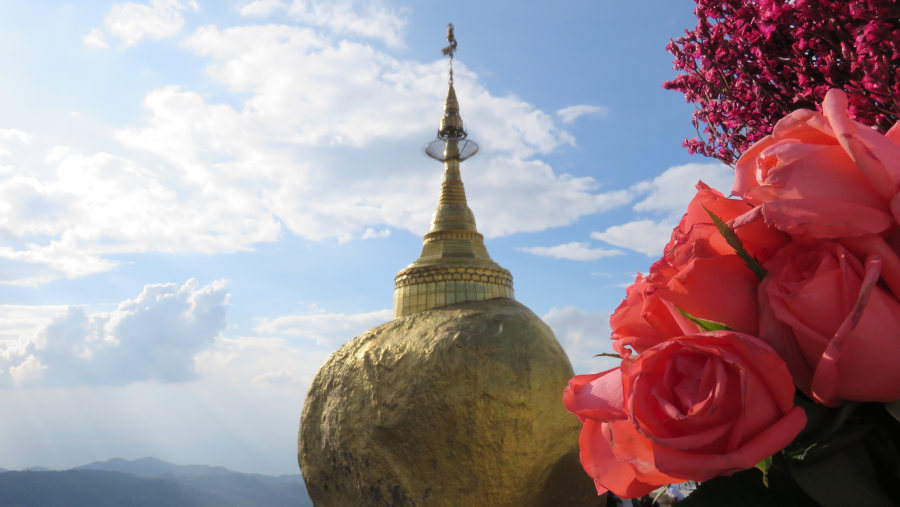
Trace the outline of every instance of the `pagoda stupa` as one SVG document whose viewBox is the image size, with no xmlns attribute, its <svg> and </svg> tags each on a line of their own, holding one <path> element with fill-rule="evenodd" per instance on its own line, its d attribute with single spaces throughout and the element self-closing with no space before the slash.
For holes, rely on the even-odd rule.
<svg viewBox="0 0 900 507">
<path fill-rule="evenodd" d="M 449 86 L 444 105 L 444 113 L 436 139 L 426 146 L 426 154 L 444 163 L 444 174 L 438 206 L 434 212 L 430 230 L 425 236 L 421 253 L 418 259 L 396 275 L 394 295 L 394 318 L 450 304 L 503 297 L 513 299 L 512 274 L 491 259 L 484 244 L 483 237 L 477 230 L 474 215 L 468 205 L 460 171 L 460 162 L 476 154 L 479 146 L 467 138 L 453 82 L 453 59 L 456 43 L 450 24 L 448 36 L 450 44 L 443 52 L 450 56 Z"/>
<path fill-rule="evenodd" d="M 477 145 L 466 138 L 452 77 L 452 58 L 457 44 L 450 24 L 445 54 L 451 56 L 451 74 L 438 139 L 426 146 L 426 153 L 445 165 L 439 202 L 418 259 L 395 276 L 394 320 L 367 331 L 342 345 L 324 364 L 313 379 L 303 407 L 298 442 L 298 460 L 308 493 L 316 507 L 377 506 L 532 506 L 597 506 L 605 504 L 579 463 L 578 444 L 581 423 L 562 406 L 561 394 L 573 372 L 568 359 L 549 327 L 529 309 L 513 299 L 512 275 L 490 259 L 467 202 L 460 174 L 460 163 L 477 152 Z"/>
</svg>

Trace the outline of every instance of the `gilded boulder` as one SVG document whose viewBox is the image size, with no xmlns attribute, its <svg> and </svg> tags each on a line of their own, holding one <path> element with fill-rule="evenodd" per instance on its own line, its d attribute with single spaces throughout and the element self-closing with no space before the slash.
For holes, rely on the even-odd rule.
<svg viewBox="0 0 900 507">
<path fill-rule="evenodd" d="M 499 298 L 485 301 L 463 303 L 416 313 L 373 328 L 343 345 L 321 368 L 312 384 L 303 409 L 298 446 L 299 463 L 310 497 L 317 507 L 379 505 L 442 506 L 513 506 L 602 505 L 593 485 L 578 463 L 578 437 L 581 425 L 561 404 L 561 394 L 573 370 L 552 331 L 526 307 L 511 299 Z"/>
</svg>

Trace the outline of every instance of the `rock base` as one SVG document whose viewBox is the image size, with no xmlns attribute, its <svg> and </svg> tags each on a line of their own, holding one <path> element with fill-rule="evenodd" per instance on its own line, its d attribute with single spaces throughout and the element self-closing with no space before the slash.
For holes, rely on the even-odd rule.
<svg viewBox="0 0 900 507">
<path fill-rule="evenodd" d="M 297 454 L 308 493 L 317 507 L 378 506 L 568 506 L 604 504 L 578 462 L 578 437 L 581 425 L 561 404 L 561 394 L 572 372 L 568 359 L 550 329 L 528 309 L 512 299 L 499 299 L 464 303 L 421 312 L 383 324 L 344 344 L 321 368 L 311 386 L 303 409 Z"/>
</svg>

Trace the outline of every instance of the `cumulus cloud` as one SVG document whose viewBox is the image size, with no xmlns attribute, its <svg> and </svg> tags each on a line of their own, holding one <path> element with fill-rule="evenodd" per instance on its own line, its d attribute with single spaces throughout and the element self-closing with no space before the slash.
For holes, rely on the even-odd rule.
<svg viewBox="0 0 900 507">
<path fill-rule="evenodd" d="M 150 4 L 127 2 L 113 5 L 104 19 L 104 26 L 111 35 L 118 37 L 125 48 L 137 45 L 143 39 L 158 40 L 176 35 L 182 28 L 185 20 L 181 13 L 187 6 L 197 11 L 199 7 L 195 1 L 191 1 L 186 4 L 178 0 L 150 0 Z M 102 39 L 102 33 L 97 37 L 94 30 L 85 37 L 84 43 L 89 45 L 88 37 L 92 43 Z"/>
<path fill-rule="evenodd" d="M 631 207 L 638 215 L 637 219 L 599 231 L 592 232 L 591 237 L 616 246 L 636 251 L 652 257 L 661 254 L 671 235 L 672 229 L 677 225 L 687 206 L 696 193 L 696 183 L 701 180 L 708 185 L 721 191 L 727 196 L 734 178 L 733 170 L 729 166 L 719 163 L 693 163 L 670 167 L 651 180 L 646 180 L 633 185 L 629 190 L 637 202 Z"/>
<path fill-rule="evenodd" d="M 581 105 L 574 105 L 558 110 L 556 113 L 564 124 L 569 124 L 573 123 L 580 117 L 588 115 L 603 118 L 607 118 L 609 115 L 609 108 L 605 106 Z"/>
<path fill-rule="evenodd" d="M 425 64 L 395 59 L 368 46 L 346 41 L 335 44 L 308 29 L 279 26 L 252 26 L 226 29 L 203 27 L 185 41 L 188 47 L 213 61 L 206 72 L 236 92 L 252 94 L 241 110 L 208 102 L 198 94 L 176 88 L 160 89 L 148 95 L 145 105 L 148 115 L 143 126 L 123 130 L 118 138 L 128 146 L 150 151 L 186 169 L 192 179 L 205 186 L 236 184 L 243 193 L 249 185 L 258 187 L 265 204 L 294 233 L 315 239 L 352 235 L 378 223 L 419 233 L 426 227 L 439 190 L 440 166 L 435 164 L 433 172 L 422 172 L 418 145 L 432 135 L 438 122 L 446 84 L 446 63 L 441 61 Z M 478 84 L 476 76 L 459 63 L 457 70 L 457 88 L 465 115 L 488 156 L 467 161 L 464 171 L 478 171 L 479 177 L 467 180 L 470 200 L 489 237 L 568 224 L 581 216 L 628 202 L 621 193 L 600 193 L 593 178 L 577 178 L 555 173 L 549 165 L 529 158 L 570 142 L 572 137 L 556 125 L 551 116 L 514 97 L 495 97 Z M 219 162 L 211 166 L 208 153 L 217 155 Z M 390 167 L 373 178 L 371 170 Z M 535 190 L 541 190 L 537 207 L 534 201 Z M 502 206 L 495 196 L 504 195 Z"/>
<path fill-rule="evenodd" d="M 245 197 L 229 195 L 227 191 L 212 195 L 189 185 L 182 187 L 179 175 L 150 170 L 126 158 L 106 153 L 83 154 L 62 146 L 44 147 L 44 159 L 27 165 L 11 165 L 10 170 L 0 173 L 0 233 L 23 240 L 8 246 L 0 245 L 0 258 L 10 263 L 10 270 L 0 269 L 0 283 L 34 285 L 59 278 L 75 278 L 107 270 L 118 264 L 104 256 L 113 254 L 140 251 L 174 252 L 179 251 L 215 252 L 245 250 L 254 242 L 275 240 L 281 231 L 276 219 L 262 209 L 249 205 Z M 14 151 L 11 158 L 27 160 L 30 154 Z"/>
<path fill-rule="evenodd" d="M 371 228 L 366 228 L 361 237 L 362 240 L 369 239 L 384 238 L 389 237 L 391 233 L 390 229 L 384 229 L 377 231 L 370 227 Z"/>
<path fill-rule="evenodd" d="M 8 365 L 9 375 L 4 383 L 10 380 L 19 385 L 105 384 L 120 385 L 140 381 L 181 382 L 196 378 L 194 356 L 212 345 L 216 337 L 224 330 L 228 293 L 222 281 L 200 287 L 196 280 L 188 280 L 184 285 L 166 284 L 147 285 L 136 298 L 124 301 L 112 312 L 86 313 L 83 308 L 72 306 L 32 334 L 23 336 L 19 340 L 0 343 L 0 365 Z"/>
<path fill-rule="evenodd" d="M 661 255 L 665 246 L 669 240 L 673 227 L 678 223 L 672 224 L 671 220 L 657 221 L 645 219 L 632 221 L 621 225 L 611 226 L 603 231 L 591 233 L 591 238 L 601 240 L 613 245 L 633 250 L 652 257 Z"/>
<path fill-rule="evenodd" d="M 290 371 L 283 369 L 269 372 L 255 376 L 251 380 L 251 384 L 296 384 L 298 381 Z"/>
<path fill-rule="evenodd" d="M 626 204 L 634 198 L 628 190 L 601 192 L 597 181 L 590 177 L 576 177 L 566 174 L 557 174 L 548 163 L 538 160 L 526 160 L 521 158 L 500 156 L 485 160 L 471 160 L 466 162 L 462 168 L 464 180 L 467 172 L 478 176 L 465 181 L 470 204 L 480 224 L 479 230 L 489 237 L 501 236 L 519 232 L 534 232 L 573 223 L 580 217 L 609 210 Z"/>
<path fill-rule="evenodd" d="M 115 268 L 118 254 L 149 252 L 228 252 L 252 250 L 257 243 L 276 241 L 286 232 L 310 239 L 368 239 L 395 228 L 421 234 L 427 229 L 440 189 L 441 167 L 420 154 L 420 145 L 435 134 L 446 89 L 446 61 L 424 63 L 399 59 L 370 46 L 347 40 L 334 40 L 311 28 L 267 25 L 227 28 L 201 27 L 185 40 L 184 47 L 210 62 L 205 71 L 234 95 L 219 103 L 205 95 L 176 85 L 153 89 L 144 96 L 142 118 L 119 129 L 107 151 L 90 150 L 18 131 L 0 131 L 0 234 L 9 240 L 0 244 L 0 256 L 10 267 L 0 271 L 0 284 L 36 285 L 60 278 L 75 278 Z M 478 76 L 458 61 L 456 87 L 472 137 L 482 145 L 482 154 L 463 164 L 470 205 L 488 238 L 567 225 L 581 217 L 633 202 L 633 191 L 603 189 L 595 179 L 559 173 L 537 157 L 574 141 L 558 119 L 513 96 L 495 96 L 480 84 Z M 149 4 L 118 4 L 123 9 L 159 9 L 180 17 L 187 3 L 160 0 Z M 73 115 L 69 132 L 76 132 L 85 120 Z"/>
<path fill-rule="evenodd" d="M 240 7 L 239 11 L 242 16 L 255 17 L 265 17 L 271 15 L 274 11 L 283 10 L 287 8 L 287 4 L 279 0 L 255 0 Z"/>
<path fill-rule="evenodd" d="M 696 185 L 698 181 L 702 180 L 708 185 L 720 191 L 727 196 L 730 192 L 734 177 L 734 171 L 727 165 L 717 162 L 713 163 L 694 163 L 675 166 L 667 169 L 654 179 L 637 184 L 639 188 L 647 192 L 643 199 L 634 204 L 633 209 L 638 212 L 648 212 L 674 214 L 680 217 L 686 209 L 687 205 L 696 193 Z"/>
<path fill-rule="evenodd" d="M 0 129 L 0 139 L 6 140 L 10 139 L 12 140 L 16 140 L 21 143 L 25 144 L 29 144 L 30 137 L 28 133 L 24 131 L 17 129 Z"/>
<path fill-rule="evenodd" d="M 110 47 L 106 40 L 104 33 L 100 30 L 95 28 L 83 36 L 82 41 L 85 46 L 89 48 L 100 49 L 106 49 Z"/>
<path fill-rule="evenodd" d="M 605 313 L 589 313 L 573 306 L 568 306 L 563 308 L 553 308 L 546 314 L 542 318 L 553 331 L 569 357 L 576 374 L 594 373 L 607 370 L 619 366 L 620 360 L 615 358 L 601 357 L 594 357 L 600 353 L 615 353 L 612 348 L 612 342 L 609 338 L 611 331 L 608 324 L 609 314 Z"/>
<path fill-rule="evenodd" d="M 11 152 L 4 146 L 12 143 L 28 145 L 30 141 L 30 136 L 24 131 L 17 129 L 0 129 L 0 156 L 9 155 Z"/>
<path fill-rule="evenodd" d="M 335 349 L 341 344 L 353 338 L 368 329 L 393 319 L 393 312 L 389 309 L 354 314 L 334 313 L 319 313 L 291 315 L 261 320 L 255 329 L 256 332 L 267 335 L 298 337 Z"/>
<path fill-rule="evenodd" d="M 539 246 L 535 247 L 524 247 L 519 250 L 536 255 L 561 259 L 583 261 L 592 261 L 607 257 L 624 254 L 619 250 L 612 250 L 608 249 L 592 248 L 589 243 L 581 242 L 571 242 L 569 243 L 548 247 Z"/>
<path fill-rule="evenodd" d="M 67 310 L 67 305 L 33 305 L 1 304 L 0 309 L 0 343 L 14 343 L 22 336 L 32 333 L 37 329 L 50 323 L 54 318 Z"/>
<path fill-rule="evenodd" d="M 305 392 L 317 371 L 338 345 L 319 345 L 310 340 L 287 338 L 276 336 L 219 336 L 213 345 L 202 351 L 195 358 L 196 371 L 204 382 L 221 386 L 232 386 L 236 388 L 253 387 L 259 389 L 265 389 L 289 387 L 293 390 L 286 394 Z"/>
<path fill-rule="evenodd" d="M 379 0 L 294 0 L 288 8 L 288 14 L 294 19 L 302 23 L 326 28 L 337 34 L 358 36 L 381 40 L 388 46 L 398 47 L 403 45 L 403 30 L 407 22 L 403 14 L 390 9 Z"/>
</svg>

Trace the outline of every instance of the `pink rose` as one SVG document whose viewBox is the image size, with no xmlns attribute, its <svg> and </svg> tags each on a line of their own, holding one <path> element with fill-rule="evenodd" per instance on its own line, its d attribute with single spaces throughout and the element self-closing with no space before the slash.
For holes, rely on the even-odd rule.
<svg viewBox="0 0 900 507">
<path fill-rule="evenodd" d="M 639 353 L 663 341 L 695 330 L 696 326 L 678 313 L 673 304 L 660 298 L 656 289 L 639 273 L 634 283 L 626 289 L 626 297 L 609 319 L 612 332 L 611 339 L 614 340 L 613 348 L 623 357 L 630 355 L 632 350 Z"/>
<path fill-rule="evenodd" d="M 649 269 L 648 282 L 657 289 L 658 297 L 674 305 L 693 316 L 725 324 L 732 329 L 753 335 L 758 331 L 758 318 L 756 304 L 756 291 L 759 281 L 756 276 L 728 243 L 709 215 L 708 210 L 724 221 L 728 221 L 752 209 L 750 204 L 738 199 L 729 199 L 700 181 L 697 186 L 698 192 L 689 204 L 687 211 L 675 230 L 662 258 Z M 762 260 L 767 259 L 790 239 L 784 234 L 768 227 L 761 221 L 741 228 L 737 233 L 743 247 L 751 257 Z"/>
<path fill-rule="evenodd" d="M 657 282 L 657 293 L 659 297 L 695 317 L 722 323 L 732 329 L 747 333 L 756 333 L 758 329 L 758 320 L 756 291 L 759 283 L 758 278 L 737 255 L 714 255 L 709 257 L 693 256 L 685 263 L 673 269 L 668 279 L 655 279 L 654 275 L 662 270 L 658 265 L 651 266 L 649 279 L 651 283 Z M 664 258 L 656 264 L 665 264 L 668 259 Z"/>
<path fill-rule="evenodd" d="M 823 241 L 811 244 L 794 243 L 778 252 L 765 266 L 769 273 L 759 288 L 761 316 L 761 338 L 773 346 L 786 362 L 798 387 L 817 401 L 833 407 L 843 400 L 874 401 L 891 401 L 900 399 L 900 368 L 895 364 L 900 353 L 900 303 L 892 294 L 876 284 L 880 275 L 881 259 L 873 255 L 865 265 L 839 242 Z"/>
<path fill-rule="evenodd" d="M 639 433 L 625 412 L 621 368 L 617 368 L 597 374 L 574 376 L 563 393 L 563 402 L 568 410 L 576 414 L 583 425 L 579 440 L 580 457 L 583 468 L 594 480 L 599 495 L 609 491 L 623 498 L 632 498 L 642 496 L 665 484 L 682 482 L 684 480 L 661 473 L 655 466 L 651 441 Z"/>
<path fill-rule="evenodd" d="M 584 424 L 580 438 L 581 460 L 585 469 L 595 480 L 599 492 L 609 490 L 619 496 L 628 498 L 643 495 L 663 484 L 688 480 L 701 481 L 749 468 L 780 450 L 790 443 L 805 425 L 806 417 L 802 409 L 793 405 L 794 385 L 786 366 L 774 350 L 759 339 L 741 333 L 720 331 L 674 338 L 646 350 L 641 355 L 623 360 L 621 368 L 594 375 L 575 376 L 563 394 L 564 403 Z"/>
<path fill-rule="evenodd" d="M 699 181 L 697 194 L 690 204 L 678 227 L 673 230 L 672 237 L 661 259 L 651 266 L 647 279 L 640 276 L 627 290 L 625 299 L 610 318 L 615 350 L 622 356 L 630 355 L 629 346 L 639 353 L 666 339 L 694 332 L 697 328 L 680 314 L 676 307 L 696 317 L 723 323 L 736 330 L 750 334 L 757 334 L 758 322 L 756 291 L 759 281 L 726 241 L 706 211 L 710 210 L 725 222 L 751 209 L 749 204 L 740 200 L 725 198 L 722 194 Z M 750 256 L 767 259 L 790 238 L 758 221 L 739 230 L 738 235 Z"/>
<path fill-rule="evenodd" d="M 727 222 L 752 210 L 754 205 L 742 199 L 727 198 L 720 192 L 699 181 L 696 186 L 698 192 L 688 205 L 687 209 L 678 226 L 673 231 L 672 237 L 664 253 L 673 255 L 676 264 L 683 264 L 685 261 L 677 261 L 680 256 L 676 251 L 680 243 L 686 242 L 683 238 L 693 237 L 695 242 L 698 238 L 703 238 L 705 249 L 704 256 L 711 256 L 716 254 L 727 255 L 735 254 L 735 250 L 727 242 L 724 236 L 720 233 L 709 215 L 708 211 Z M 747 225 L 736 231 L 742 245 L 749 255 L 760 261 L 764 261 L 771 257 L 776 251 L 790 240 L 788 236 L 758 221 Z"/>
<path fill-rule="evenodd" d="M 900 186 L 900 145 L 873 130 L 850 119 L 847 112 L 847 97 L 841 90 L 831 89 L 823 101 L 823 113 L 807 110 L 795 111 L 778 122 L 772 134 L 755 143 L 736 163 L 736 180 L 732 192 L 757 206 L 754 210 L 736 221 L 737 226 L 761 217 L 778 229 L 796 236 L 819 238 L 835 238 L 880 233 L 892 225 L 892 202 Z M 900 200 L 894 204 L 896 217 L 900 212 Z"/>
</svg>

